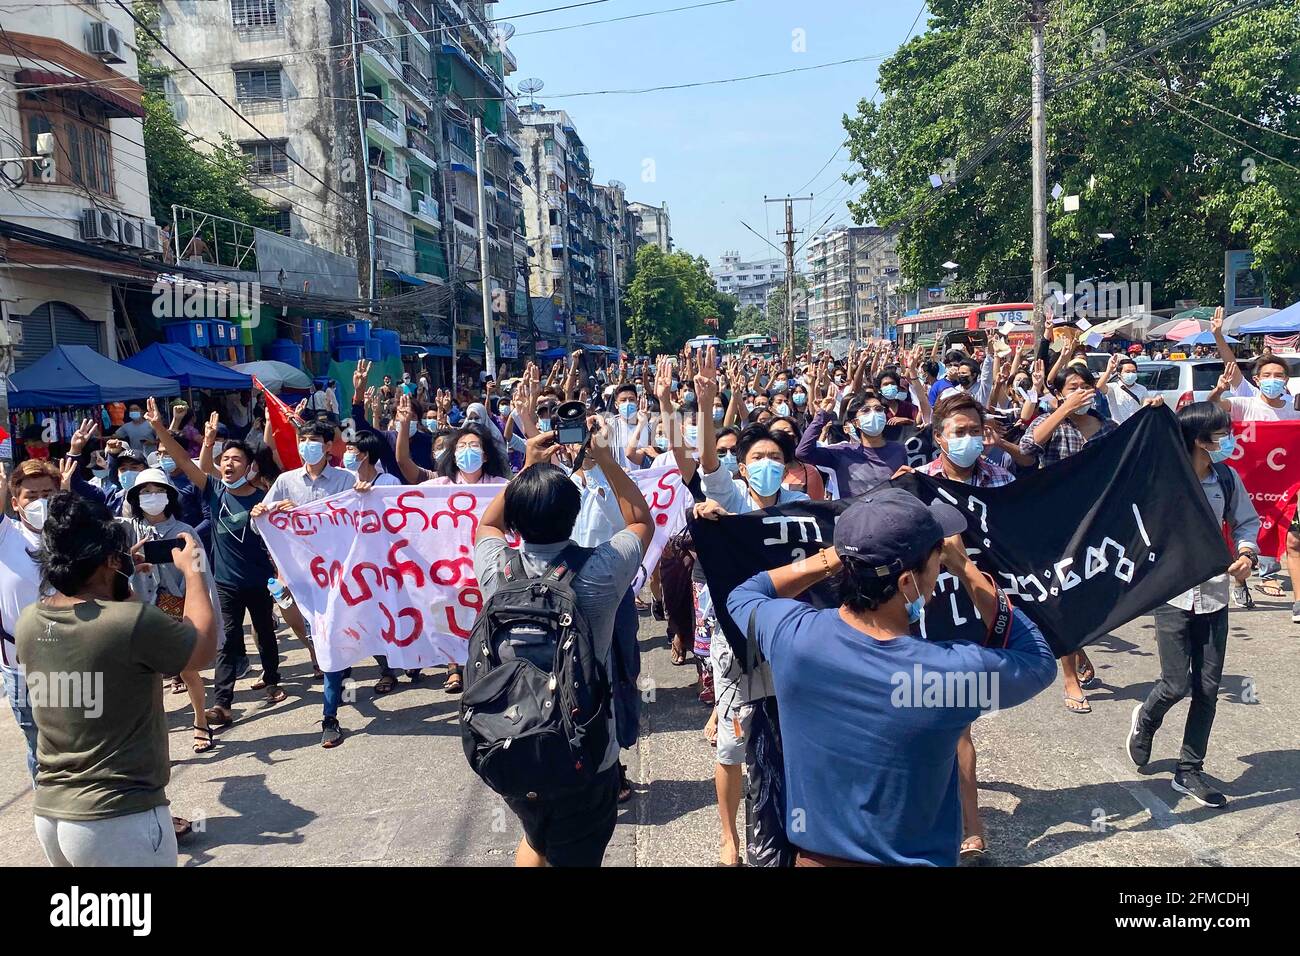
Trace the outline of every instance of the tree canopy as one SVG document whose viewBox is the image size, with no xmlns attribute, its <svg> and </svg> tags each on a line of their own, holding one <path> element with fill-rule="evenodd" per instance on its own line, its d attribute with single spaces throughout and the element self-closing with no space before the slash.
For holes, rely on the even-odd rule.
<svg viewBox="0 0 1300 956">
<path fill-rule="evenodd" d="M 737 303 L 734 297 L 719 292 L 711 275 L 707 260 L 684 251 L 665 253 L 655 245 L 647 245 L 638 250 L 626 293 L 628 334 L 625 341 L 633 354 L 652 354 L 677 351 L 693 336 L 705 334 L 728 335 L 735 321 Z M 716 319 L 716 326 L 707 323 Z"/>
<path fill-rule="evenodd" d="M 1120 282 L 1150 282 L 1157 308 L 1187 297 L 1211 303 L 1222 300 L 1225 251 L 1251 249 L 1270 282 L 1274 306 L 1300 298 L 1300 158 L 1300 22 L 1290 4 L 1275 3 L 1070 87 L 1079 74 L 1150 46 L 1222 8 L 1199 0 L 1053 0 L 1048 6 L 1047 182 L 1080 199 L 1077 212 L 1065 212 L 1062 200 L 1048 201 L 1050 281 L 1098 279 Z M 878 104 L 864 100 L 844 122 L 861 195 L 849 204 L 856 222 L 900 225 L 934 192 L 929 176 L 949 178 L 1030 103 L 1029 32 L 1022 0 L 933 0 L 927 28 L 880 65 Z M 1023 298 L 1031 286 L 1031 193 L 1029 125 L 1027 121 L 968 175 L 901 230 L 899 251 L 902 274 L 915 287 L 938 279 L 950 258 L 960 265 L 955 295 L 986 291 L 1006 301 Z"/>
</svg>

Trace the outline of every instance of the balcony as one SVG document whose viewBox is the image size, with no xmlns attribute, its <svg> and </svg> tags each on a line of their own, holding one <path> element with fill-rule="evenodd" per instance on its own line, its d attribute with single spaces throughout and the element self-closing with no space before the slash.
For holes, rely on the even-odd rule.
<svg viewBox="0 0 1300 956">
<path fill-rule="evenodd" d="M 437 170 L 437 149 L 433 140 L 423 132 L 413 126 L 408 125 L 406 129 L 406 147 L 419 162 L 433 170 Z"/>
<path fill-rule="evenodd" d="M 366 119 L 367 128 L 395 145 L 404 146 L 405 140 L 399 115 L 382 100 L 375 98 L 367 98 L 363 105 L 363 113 Z"/>
<path fill-rule="evenodd" d="M 420 220 L 440 229 L 441 225 L 439 206 L 437 202 L 418 191 L 411 191 L 411 212 Z"/>
<path fill-rule="evenodd" d="M 434 98 L 432 83 L 418 68 L 408 62 L 403 62 L 401 73 L 403 85 L 426 105 L 432 105 Z"/>
<path fill-rule="evenodd" d="M 413 29 L 412 37 L 427 49 L 431 46 L 427 34 L 432 31 L 433 25 L 427 3 L 423 5 L 406 0 L 401 0 L 400 9 L 403 16 Z"/>
<path fill-rule="evenodd" d="M 358 32 L 363 44 L 363 55 L 367 54 L 395 77 L 401 77 L 400 55 L 397 48 L 381 32 L 374 22 L 361 16 L 358 21 Z"/>
<path fill-rule="evenodd" d="M 375 199 L 383 201 L 405 212 L 410 208 L 410 201 L 408 191 L 404 183 L 392 175 L 386 170 L 377 166 L 370 166 L 372 194 Z"/>
<path fill-rule="evenodd" d="M 448 144 L 451 163 L 466 167 L 469 174 L 475 174 L 476 170 L 476 164 L 473 156 L 460 147 L 453 143 Z M 456 170 L 459 172 L 463 170 Z"/>
</svg>

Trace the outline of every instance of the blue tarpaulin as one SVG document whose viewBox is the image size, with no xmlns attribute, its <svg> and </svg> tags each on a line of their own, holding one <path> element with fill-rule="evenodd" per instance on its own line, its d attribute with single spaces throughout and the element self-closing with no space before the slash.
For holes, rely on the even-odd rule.
<svg viewBox="0 0 1300 956">
<path fill-rule="evenodd" d="M 1239 335 L 1248 334 L 1264 334 L 1285 335 L 1300 332 L 1300 301 L 1279 311 L 1270 316 L 1256 320 L 1236 328 L 1235 332 Z"/>
<path fill-rule="evenodd" d="M 177 344 L 155 343 L 136 355 L 123 360 L 121 364 L 140 372 L 172 380 L 184 388 L 227 390 L 247 390 L 252 388 L 251 376 L 238 372 L 202 356 L 187 347 Z"/>
<path fill-rule="evenodd" d="M 22 371 L 11 376 L 8 403 L 11 409 L 72 407 L 96 405 L 116 401 L 138 400 L 151 396 L 174 396 L 180 394 L 181 387 L 174 381 L 141 372 L 113 361 L 87 346 L 71 345 L 56 347 Z"/>
</svg>

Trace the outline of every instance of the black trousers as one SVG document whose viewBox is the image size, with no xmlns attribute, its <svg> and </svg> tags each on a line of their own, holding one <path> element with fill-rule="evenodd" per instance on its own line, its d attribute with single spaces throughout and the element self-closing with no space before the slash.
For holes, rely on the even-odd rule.
<svg viewBox="0 0 1300 956">
<path fill-rule="evenodd" d="M 1159 728 L 1167 711 L 1190 692 L 1191 698 L 1178 765 L 1178 772 L 1198 771 L 1202 769 L 1216 710 L 1218 692 L 1223 670 L 1228 629 L 1228 608 L 1207 614 L 1194 614 L 1166 604 L 1156 609 L 1154 616 L 1161 675 L 1144 704 L 1139 720 L 1143 727 L 1153 732 Z"/>
<path fill-rule="evenodd" d="M 215 701 L 218 706 L 229 709 L 233 701 L 234 689 L 238 665 L 247 657 L 244 639 L 243 625 L 246 611 L 251 618 L 263 672 L 262 679 L 269 685 L 279 684 L 279 651 L 272 612 L 273 600 L 265 587 L 236 588 L 217 583 L 217 589 L 225 630 L 225 636 L 217 655 L 215 673 Z"/>
</svg>

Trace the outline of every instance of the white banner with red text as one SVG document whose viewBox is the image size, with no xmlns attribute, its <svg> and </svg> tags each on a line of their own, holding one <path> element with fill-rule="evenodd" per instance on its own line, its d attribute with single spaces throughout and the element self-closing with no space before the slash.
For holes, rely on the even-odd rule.
<svg viewBox="0 0 1300 956">
<path fill-rule="evenodd" d="M 362 494 L 350 491 L 286 512 L 265 514 L 256 522 L 282 578 L 308 621 L 321 670 L 335 672 L 381 653 L 393 668 L 420 668 L 465 661 L 468 638 L 483 601 L 473 564 L 473 545 L 480 520 L 489 502 L 506 487 L 504 483 L 469 485 L 425 486 L 381 486 Z M 655 536 L 642 564 L 647 574 L 654 568 L 668 539 L 684 526 L 690 497 L 676 468 L 658 468 L 631 473 L 655 516 Z"/>
</svg>

